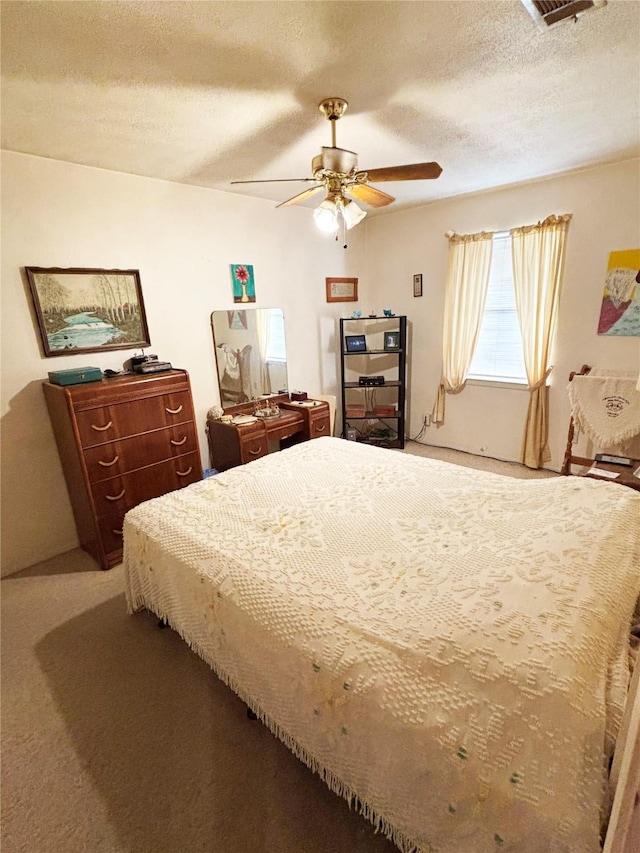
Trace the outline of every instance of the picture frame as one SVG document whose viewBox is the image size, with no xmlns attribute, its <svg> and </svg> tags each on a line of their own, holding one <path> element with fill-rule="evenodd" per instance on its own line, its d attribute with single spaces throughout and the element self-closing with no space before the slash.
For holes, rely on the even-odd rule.
<svg viewBox="0 0 640 853">
<path fill-rule="evenodd" d="M 150 346 L 150 342 L 139 271 L 95 268 L 24 267 L 26 274 L 39 331 L 41 347 L 45 357 L 51 357 L 129 349 L 138 349 Z"/>
<path fill-rule="evenodd" d="M 400 349 L 400 331 L 386 331 L 384 334 L 384 351 L 395 351 Z"/>
<path fill-rule="evenodd" d="M 256 302 L 255 282 L 253 265 L 247 264 L 230 264 L 230 269 L 234 303 L 247 303 Z"/>
<path fill-rule="evenodd" d="M 422 274 L 415 274 L 413 277 L 413 297 L 420 297 L 423 295 Z"/>
<path fill-rule="evenodd" d="M 326 278 L 326 302 L 354 302 L 358 300 L 358 278 Z"/>
<path fill-rule="evenodd" d="M 229 329 L 238 330 L 247 330 L 248 327 L 247 320 L 246 310 L 242 309 L 238 310 L 227 311 L 228 319 L 228 325 Z"/>
<path fill-rule="evenodd" d="M 366 337 L 363 333 L 358 335 L 345 335 L 345 348 L 347 353 L 363 353 L 367 352 Z"/>
</svg>

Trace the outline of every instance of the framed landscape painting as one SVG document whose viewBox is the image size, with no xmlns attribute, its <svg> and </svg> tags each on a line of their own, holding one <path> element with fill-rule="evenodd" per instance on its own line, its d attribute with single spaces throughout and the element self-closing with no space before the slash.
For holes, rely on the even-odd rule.
<svg viewBox="0 0 640 853">
<path fill-rule="evenodd" d="M 46 357 L 83 353 L 148 347 L 150 342 L 138 270 L 112 270 L 81 268 L 55 268 L 25 267 L 39 329 L 43 351 Z"/>
</svg>

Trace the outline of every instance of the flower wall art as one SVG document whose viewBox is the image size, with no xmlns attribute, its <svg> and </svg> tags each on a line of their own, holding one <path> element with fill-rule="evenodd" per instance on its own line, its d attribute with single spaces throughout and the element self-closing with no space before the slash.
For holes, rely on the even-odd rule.
<svg viewBox="0 0 640 853">
<path fill-rule="evenodd" d="M 233 298 L 235 303 L 247 303 L 256 301 L 254 276 L 252 265 L 244 264 L 230 264 L 233 290 Z"/>
</svg>

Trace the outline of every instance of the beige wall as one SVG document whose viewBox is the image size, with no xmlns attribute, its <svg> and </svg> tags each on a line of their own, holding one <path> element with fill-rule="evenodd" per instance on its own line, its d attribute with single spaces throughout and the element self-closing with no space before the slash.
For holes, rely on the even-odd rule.
<svg viewBox="0 0 640 853">
<path fill-rule="evenodd" d="M 2 366 L 1 434 L 2 444 L 2 575 L 78 546 L 78 539 L 41 387 L 48 371 L 90 365 L 119 369 L 133 351 L 42 358 L 22 272 L 23 266 L 48 266 L 139 269 L 152 344 L 150 351 L 190 372 L 204 468 L 209 466 L 204 429 L 207 408 L 219 401 L 210 319 L 211 310 L 233 308 L 229 263 L 252 263 L 256 279 L 257 307 L 282 307 L 285 316 L 290 387 L 320 393 L 335 393 L 338 367 L 335 338 L 336 319 L 353 306 L 325 301 L 325 276 L 362 276 L 365 232 L 356 230 L 349 237 L 349 249 L 317 232 L 308 210 L 293 207 L 279 210 L 270 202 L 4 152 L 2 156 Z"/>
<path fill-rule="evenodd" d="M 40 385 L 49 370 L 84 365 L 119 368 L 131 352 L 42 358 L 21 269 L 26 265 L 140 269 L 153 352 L 191 374 L 204 468 L 208 466 L 204 427 L 207 409 L 219 400 L 209 318 L 212 310 L 233 308 L 229 263 L 254 264 L 258 307 L 283 307 L 286 324 L 290 387 L 338 396 L 337 317 L 349 315 L 354 305 L 325 303 L 325 276 L 359 276 L 360 308 L 366 312 L 387 307 L 409 316 L 412 343 L 409 380 L 410 434 L 416 435 L 424 413 L 431 411 L 441 366 L 441 333 L 447 253 L 446 231 L 500 230 L 535 221 L 553 213 L 573 212 L 552 386 L 551 466 L 558 469 L 564 448 L 568 416 L 565 389 L 568 372 L 585 362 L 617 369 L 639 370 L 639 338 L 597 337 L 596 330 L 608 252 L 640 245 L 640 162 L 633 161 L 494 192 L 448 200 L 418 209 L 368 219 L 349 235 L 349 249 L 316 231 L 308 209 L 277 209 L 269 202 L 3 152 L 2 157 L 2 575 L 78 546 L 75 527 Z M 525 391 L 469 386 L 460 396 L 447 398 L 447 424 L 426 430 L 424 441 L 516 461 L 528 399 Z M 424 297 L 412 298 L 412 275 L 423 273 Z"/>
<path fill-rule="evenodd" d="M 609 252 L 640 247 L 640 160 L 635 160 L 487 193 L 455 198 L 420 208 L 372 219 L 367 224 L 367 277 L 373 304 L 407 314 L 412 334 L 410 416 L 410 436 L 418 434 L 424 413 L 432 411 L 442 364 L 442 329 L 448 244 L 444 232 L 472 233 L 482 230 L 504 230 L 540 220 L 551 214 L 573 213 L 568 234 L 566 265 L 551 379 L 550 467 L 558 471 L 564 454 L 569 414 L 566 391 L 568 375 L 583 364 L 637 372 L 640 368 L 640 340 L 636 337 L 597 336 L 597 327 Z M 469 384 L 459 396 L 447 395 L 445 425 L 426 429 L 424 442 L 514 461 L 518 460 L 529 392 Z M 423 297 L 412 297 L 412 275 L 423 273 Z"/>
</svg>

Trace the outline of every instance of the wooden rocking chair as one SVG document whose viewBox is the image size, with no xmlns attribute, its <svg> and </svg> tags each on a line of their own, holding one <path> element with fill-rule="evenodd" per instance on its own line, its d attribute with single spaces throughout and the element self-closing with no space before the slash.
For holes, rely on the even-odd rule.
<svg viewBox="0 0 640 853">
<path fill-rule="evenodd" d="M 640 458 L 630 457 L 631 465 L 624 465 L 603 461 L 596 458 L 601 453 L 594 451 L 592 456 L 582 456 L 574 454 L 575 427 L 573 412 L 570 417 L 566 448 L 561 471 L 561 475 L 573 475 L 572 466 L 581 466 L 582 470 L 577 472 L 577 476 L 585 476 L 597 479 L 607 479 L 614 483 L 625 485 L 640 491 Z M 580 370 L 571 372 L 569 376 L 570 383 L 576 375 L 582 376 L 590 373 L 591 367 L 585 364 Z M 615 478 L 608 477 L 606 473 L 599 476 L 598 471 L 611 472 L 616 474 Z"/>
</svg>

